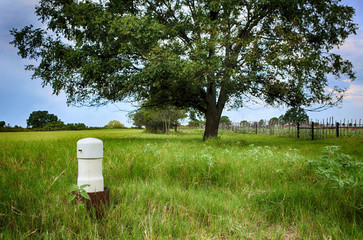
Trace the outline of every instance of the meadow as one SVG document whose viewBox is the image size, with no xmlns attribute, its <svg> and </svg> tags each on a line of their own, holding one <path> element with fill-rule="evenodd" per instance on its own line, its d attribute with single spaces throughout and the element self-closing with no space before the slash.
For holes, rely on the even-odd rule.
<svg viewBox="0 0 363 240">
<path fill-rule="evenodd" d="M 327 139 L 312 141 L 273 136 L 220 132 L 219 138 L 202 142 L 202 130 L 184 131 L 177 134 L 159 135 L 145 133 L 141 130 L 124 130 L 0 133 L 0 239 L 212 239 L 363 239 L 363 187 L 362 183 L 363 137 Z M 103 172 L 105 184 L 110 190 L 110 207 L 103 218 L 92 218 L 83 204 L 73 204 L 68 201 L 69 190 L 77 181 L 76 141 L 86 137 L 96 137 L 104 142 Z"/>
</svg>

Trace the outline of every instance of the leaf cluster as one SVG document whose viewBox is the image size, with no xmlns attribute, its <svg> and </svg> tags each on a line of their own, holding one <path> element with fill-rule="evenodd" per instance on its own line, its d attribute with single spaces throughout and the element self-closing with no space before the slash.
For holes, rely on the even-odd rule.
<svg viewBox="0 0 363 240">
<path fill-rule="evenodd" d="M 85 188 L 90 186 L 89 184 L 85 184 L 80 186 L 76 185 L 73 185 L 69 190 L 69 194 L 70 194 L 68 198 L 68 202 L 72 202 L 76 197 L 76 194 L 78 194 L 84 198 L 88 200 L 91 200 Z"/>
</svg>

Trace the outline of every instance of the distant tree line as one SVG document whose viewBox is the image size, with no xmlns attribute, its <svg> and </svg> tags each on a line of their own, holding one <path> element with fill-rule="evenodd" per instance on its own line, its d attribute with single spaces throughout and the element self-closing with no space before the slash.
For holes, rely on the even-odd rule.
<svg viewBox="0 0 363 240">
<path fill-rule="evenodd" d="M 139 128 L 145 127 L 147 131 L 154 133 L 168 133 L 172 128 L 177 132 L 177 127 L 181 125 L 180 121 L 189 116 L 188 127 L 205 127 L 205 117 L 196 111 L 177 108 L 173 106 L 155 107 L 157 106 L 149 106 L 148 103 L 144 103 L 141 108 L 129 114 L 129 118 L 133 121 L 133 125 Z M 82 123 L 70 123 L 66 124 L 57 117 L 57 116 L 46 111 L 33 111 L 27 120 L 27 128 L 23 128 L 16 125 L 12 127 L 4 121 L 0 121 L 0 131 L 49 131 L 99 129 L 115 129 L 126 128 L 123 124 L 116 120 L 113 120 L 103 127 L 89 127 Z M 289 123 L 304 122 L 310 120 L 304 109 L 297 107 L 288 110 L 285 114 L 278 117 L 272 117 L 269 121 L 261 120 L 254 123 L 260 126 L 268 125 L 273 126 L 280 125 L 284 123 Z M 232 121 L 226 116 L 221 116 L 220 125 L 224 128 L 228 128 L 232 125 Z M 251 124 L 246 121 L 241 121 L 240 126 L 249 125 Z"/>
<path fill-rule="evenodd" d="M 253 122 L 249 122 L 246 120 L 241 121 L 239 124 L 242 127 L 248 127 L 252 125 L 255 126 L 257 125 L 258 127 L 269 126 L 271 127 L 276 126 L 283 125 L 287 123 L 300 123 L 309 122 L 309 118 L 305 110 L 301 108 L 292 108 L 288 110 L 287 109 L 286 113 L 278 117 L 273 117 L 267 121 L 267 120 L 262 119 L 258 121 Z"/>
<path fill-rule="evenodd" d="M 117 120 L 113 120 L 103 127 L 89 127 L 82 123 L 70 123 L 66 124 L 57 117 L 56 115 L 52 114 L 47 111 L 33 111 L 30 115 L 28 119 L 26 120 L 27 124 L 27 129 L 16 125 L 12 127 L 4 121 L 0 121 L 0 132 L 11 132 L 34 131 L 51 131 L 74 130 L 83 130 L 104 129 L 102 128 L 109 129 L 115 129 L 124 128 L 126 127 Z"/>
<path fill-rule="evenodd" d="M 21 127 L 17 125 L 16 125 L 13 127 L 12 127 L 4 121 L 0 121 L 0 132 L 18 132 L 23 131 L 25 130 Z"/>
<path fill-rule="evenodd" d="M 48 113 L 48 111 L 35 111 L 30 114 L 30 115 L 26 122 L 27 122 L 27 127 L 33 130 L 44 131 L 49 131 L 70 130 L 85 130 L 89 128 L 83 123 L 70 123 L 66 124 L 57 117 L 56 115 Z"/>
</svg>

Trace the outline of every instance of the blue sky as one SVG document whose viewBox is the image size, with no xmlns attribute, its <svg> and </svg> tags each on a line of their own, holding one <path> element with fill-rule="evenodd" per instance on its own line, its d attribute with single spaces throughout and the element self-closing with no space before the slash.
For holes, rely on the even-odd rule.
<svg viewBox="0 0 363 240">
<path fill-rule="evenodd" d="M 32 111 L 45 110 L 56 115 L 66 123 L 84 123 L 88 126 L 104 126 L 111 120 L 118 120 L 128 126 L 133 125 L 128 121 L 127 112 L 136 109 L 129 103 L 119 103 L 97 108 L 81 107 L 71 107 L 66 105 L 66 97 L 62 94 L 58 96 L 52 95 L 52 90 L 48 87 L 42 88 L 40 79 L 31 80 L 31 72 L 24 70 L 24 65 L 29 64 L 28 60 L 21 59 L 17 54 L 17 50 L 8 43 L 13 40 L 8 31 L 13 28 L 19 29 L 31 24 L 35 25 L 39 25 L 37 18 L 34 13 L 34 8 L 38 1 L 36 0 L 0 0 L 0 121 L 4 121 L 12 126 L 16 125 L 26 127 L 26 120 Z M 337 120 L 344 119 L 363 119 L 363 0 L 346 0 L 342 3 L 353 6 L 356 10 L 355 23 L 358 23 L 358 28 L 357 35 L 353 35 L 348 38 L 343 46 L 335 51 L 353 63 L 357 78 L 353 83 L 347 82 L 344 78 L 339 81 L 332 82 L 332 86 L 337 84 L 348 89 L 345 99 L 340 107 L 334 107 L 322 112 L 309 112 L 308 115 L 313 119 L 325 119 L 329 117 L 333 117 Z M 225 110 L 223 114 L 229 116 L 232 121 L 239 122 L 242 120 L 257 121 L 261 119 L 269 119 L 273 117 L 277 117 L 284 113 L 287 109 L 279 108 L 265 107 L 261 105 L 251 105 L 246 108 L 231 111 Z"/>
</svg>

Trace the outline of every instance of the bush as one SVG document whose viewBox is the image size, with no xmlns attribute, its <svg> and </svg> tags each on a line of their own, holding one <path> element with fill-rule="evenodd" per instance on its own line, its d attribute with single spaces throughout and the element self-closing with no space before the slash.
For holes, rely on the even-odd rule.
<svg viewBox="0 0 363 240">
<path fill-rule="evenodd" d="M 65 126 L 65 130 L 85 130 L 89 128 L 83 123 L 70 123 Z"/>
<path fill-rule="evenodd" d="M 116 120 L 111 120 L 106 126 L 105 124 L 105 128 L 125 128 L 125 126 L 123 124 Z"/>
<path fill-rule="evenodd" d="M 356 160 L 349 155 L 341 153 L 339 151 L 341 147 L 339 146 L 325 146 L 323 150 L 319 160 L 311 161 L 309 163 L 313 170 L 319 177 L 323 179 L 328 179 L 332 183 L 334 187 L 347 188 L 354 188 L 363 189 L 363 163 Z"/>
<path fill-rule="evenodd" d="M 48 124 L 44 127 L 41 129 L 47 131 L 52 131 L 63 130 L 65 126 L 64 122 L 60 121 L 56 121 L 52 122 Z"/>
<path fill-rule="evenodd" d="M 89 128 L 83 123 L 71 123 L 65 124 L 61 121 L 55 121 L 57 122 L 52 122 L 48 124 L 44 127 L 36 130 L 45 131 L 52 131 L 69 130 L 85 130 Z"/>
<path fill-rule="evenodd" d="M 5 121 L 0 121 L 0 132 L 21 132 L 25 131 L 25 129 L 21 127 L 16 125 L 13 127 L 11 127 L 8 123 L 7 126 Z"/>
</svg>

